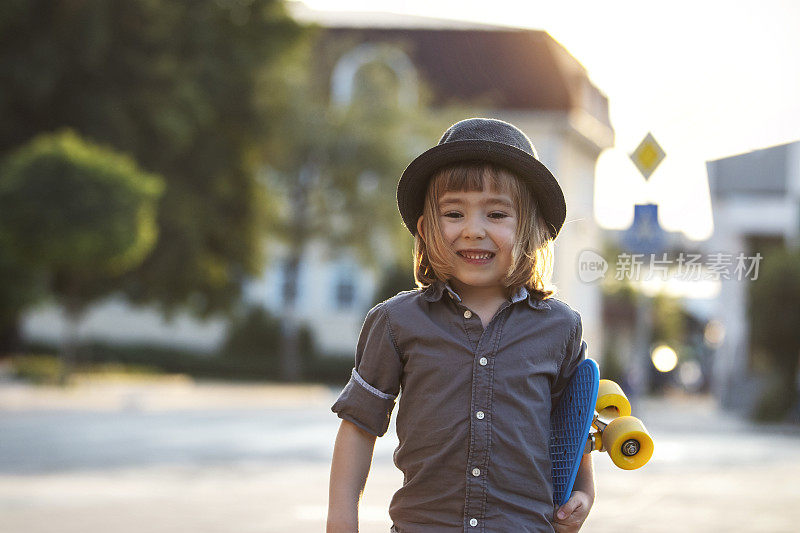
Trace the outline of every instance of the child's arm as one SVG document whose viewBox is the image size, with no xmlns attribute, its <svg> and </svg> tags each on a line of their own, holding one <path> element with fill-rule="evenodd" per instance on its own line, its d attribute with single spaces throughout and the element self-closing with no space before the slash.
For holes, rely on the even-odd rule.
<svg viewBox="0 0 800 533">
<path fill-rule="evenodd" d="M 329 491 L 329 504 L 327 522 L 327 533 L 354 533 L 358 531 L 358 506 L 368 475 L 372 459 L 376 437 L 360 428 L 347 420 L 342 420 L 335 443 L 331 468 Z"/>
<path fill-rule="evenodd" d="M 557 510 L 554 525 L 557 533 L 570 533 L 577 532 L 585 521 L 594 502 L 595 496 L 595 488 L 593 466 L 591 454 L 585 454 L 582 458 L 573 488 L 573 492 L 568 501 Z"/>
</svg>

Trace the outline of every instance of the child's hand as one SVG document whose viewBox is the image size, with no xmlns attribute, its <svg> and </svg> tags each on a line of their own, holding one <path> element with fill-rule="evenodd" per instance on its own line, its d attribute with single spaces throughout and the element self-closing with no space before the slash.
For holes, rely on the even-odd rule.
<svg viewBox="0 0 800 533">
<path fill-rule="evenodd" d="M 593 503 L 592 499 L 587 493 L 575 490 L 572 494 L 568 501 L 556 510 L 554 524 L 556 533 L 572 533 L 578 531 L 587 517 Z"/>
</svg>

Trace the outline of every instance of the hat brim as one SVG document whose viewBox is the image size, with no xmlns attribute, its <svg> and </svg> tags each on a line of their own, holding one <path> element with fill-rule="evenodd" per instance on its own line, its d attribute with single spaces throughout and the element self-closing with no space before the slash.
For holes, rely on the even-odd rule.
<svg viewBox="0 0 800 533">
<path fill-rule="evenodd" d="M 484 161 L 502 166 L 513 172 L 532 192 L 553 239 L 558 235 L 566 217 L 566 205 L 562 190 L 558 182 L 547 167 L 530 154 L 522 150 L 507 144 L 485 140 L 463 140 L 444 143 L 431 148 L 414 159 L 404 171 L 399 181 L 397 191 L 397 203 L 403 222 L 412 235 L 416 235 L 417 231 L 416 224 L 423 211 L 424 200 L 430 178 L 440 167 L 459 162 Z"/>
</svg>

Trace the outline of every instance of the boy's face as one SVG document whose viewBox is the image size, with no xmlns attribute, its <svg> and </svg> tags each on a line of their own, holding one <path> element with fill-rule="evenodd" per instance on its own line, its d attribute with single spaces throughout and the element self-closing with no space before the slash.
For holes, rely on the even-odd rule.
<svg viewBox="0 0 800 533">
<path fill-rule="evenodd" d="M 513 247 L 518 220 L 511 198 L 508 194 L 491 191 L 486 187 L 483 192 L 461 192 L 449 191 L 441 197 L 438 208 L 439 222 L 445 242 L 457 253 L 458 257 L 455 267 L 455 278 L 462 283 L 472 287 L 505 289 L 501 282 L 511 266 Z M 485 259 L 476 257 L 485 257 L 488 252 L 489 257 Z"/>
</svg>

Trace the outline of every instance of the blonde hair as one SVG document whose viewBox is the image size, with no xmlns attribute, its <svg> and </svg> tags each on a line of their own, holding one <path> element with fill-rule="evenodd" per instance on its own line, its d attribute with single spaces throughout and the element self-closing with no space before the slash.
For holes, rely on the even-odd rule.
<svg viewBox="0 0 800 533">
<path fill-rule="evenodd" d="M 512 172 L 490 163 L 476 162 L 452 165 L 440 169 L 434 174 L 429 182 L 424 203 L 422 229 L 415 235 L 414 250 L 414 274 L 417 287 L 423 288 L 438 280 L 446 282 L 454 275 L 457 255 L 450 245 L 444 241 L 438 215 L 439 199 L 448 191 L 470 192 L 475 191 L 483 192 L 487 183 L 491 191 L 511 196 L 518 222 L 509 270 L 501 282 L 512 296 L 522 285 L 536 298 L 541 300 L 551 297 L 557 290 L 551 283 L 553 264 L 553 241 L 547 226 L 532 195 L 526 186 Z"/>
</svg>

